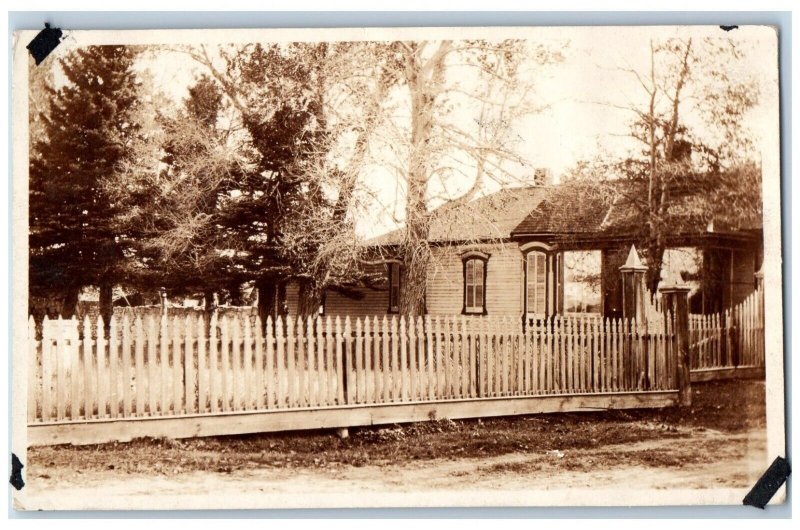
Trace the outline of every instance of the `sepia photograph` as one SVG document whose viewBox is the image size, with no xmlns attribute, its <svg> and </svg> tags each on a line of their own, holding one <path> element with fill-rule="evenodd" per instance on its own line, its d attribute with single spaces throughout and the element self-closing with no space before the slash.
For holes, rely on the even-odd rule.
<svg viewBox="0 0 800 530">
<path fill-rule="evenodd" d="M 778 33 L 768 26 L 544 26 L 524 27 L 64 31 L 44 58 L 29 46 L 40 30 L 16 32 L 13 53 L 13 451 L 21 464 L 25 487 L 11 493 L 16 510 L 112 510 L 478 506 L 738 505 L 777 456 L 785 455 L 781 228 Z"/>
</svg>

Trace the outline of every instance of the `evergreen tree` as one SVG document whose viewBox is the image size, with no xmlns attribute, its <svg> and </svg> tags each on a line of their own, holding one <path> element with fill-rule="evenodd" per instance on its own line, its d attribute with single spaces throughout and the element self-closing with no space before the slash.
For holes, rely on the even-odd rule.
<svg viewBox="0 0 800 530">
<path fill-rule="evenodd" d="M 225 56 L 226 71 L 216 73 L 229 98 L 237 108 L 247 139 L 245 148 L 251 155 L 251 166 L 230 184 L 229 195 L 222 205 L 221 223 L 235 260 L 226 274 L 232 283 L 238 278 L 254 281 L 259 294 L 259 311 L 262 316 L 280 313 L 285 303 L 285 283 L 292 279 L 293 263 L 285 248 L 284 237 L 287 226 L 308 208 L 309 203 L 326 200 L 319 189 L 321 179 L 309 175 L 303 165 L 325 154 L 320 137 L 325 134 L 321 92 L 320 63 L 324 61 L 325 45 L 294 44 L 287 47 L 253 45 Z"/>
<path fill-rule="evenodd" d="M 218 126 L 219 115 L 224 110 L 221 91 L 213 80 L 204 75 L 191 87 L 182 107 L 175 112 L 161 108 L 152 132 L 136 144 L 137 154 L 109 184 L 109 192 L 115 200 L 126 205 L 125 209 L 118 212 L 116 220 L 130 259 L 125 263 L 131 283 L 142 288 L 164 286 L 171 295 L 185 296 L 202 292 L 209 302 L 214 293 L 226 288 L 230 282 L 231 255 L 226 250 L 229 246 L 220 227 L 220 204 L 232 182 L 237 181 L 242 158 L 227 142 L 228 131 Z"/>
<path fill-rule="evenodd" d="M 138 81 L 133 68 L 138 50 L 123 46 L 92 46 L 75 51 L 59 62 L 67 82 L 57 90 L 49 88 L 50 104 L 49 115 L 42 117 L 43 132 L 41 140 L 32 145 L 30 169 L 30 290 L 32 295 L 63 298 L 62 313 L 66 316 L 74 314 L 80 288 L 94 284 L 100 288 L 101 313 L 107 318 L 111 312 L 112 287 L 118 282 L 118 267 L 124 257 L 112 224 L 116 206 L 105 193 L 104 182 L 112 176 L 130 153 L 130 147 L 139 127 L 135 121 Z"/>
</svg>

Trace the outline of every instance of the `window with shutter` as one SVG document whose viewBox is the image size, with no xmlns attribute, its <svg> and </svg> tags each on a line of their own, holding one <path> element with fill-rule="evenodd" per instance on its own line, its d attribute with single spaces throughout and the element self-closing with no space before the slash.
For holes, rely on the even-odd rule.
<svg viewBox="0 0 800 530">
<path fill-rule="evenodd" d="M 471 314 L 485 314 L 485 293 L 486 263 L 484 259 L 476 258 L 468 258 L 464 264 L 464 313 Z"/>
<path fill-rule="evenodd" d="M 388 277 L 389 289 L 389 313 L 395 313 L 399 312 L 400 281 L 400 263 L 390 263 L 388 267 L 388 271 L 389 279 Z"/>
<path fill-rule="evenodd" d="M 543 315 L 547 314 L 547 256 L 544 252 L 532 251 L 527 254 L 527 283 L 526 287 L 527 305 L 527 312 L 532 314 Z"/>
</svg>

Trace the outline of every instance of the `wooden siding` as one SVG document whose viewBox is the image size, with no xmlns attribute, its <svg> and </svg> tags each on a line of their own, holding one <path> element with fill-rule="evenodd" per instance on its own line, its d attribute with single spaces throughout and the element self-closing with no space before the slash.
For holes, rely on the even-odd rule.
<svg viewBox="0 0 800 530">
<path fill-rule="evenodd" d="M 388 291 L 384 286 L 373 289 L 365 288 L 353 289 L 362 295 L 361 299 L 352 298 L 340 293 L 329 291 L 325 294 L 324 314 L 332 316 L 349 316 L 354 317 L 386 315 L 388 310 Z M 296 315 L 298 304 L 298 288 L 296 284 L 290 282 L 287 286 L 287 302 L 289 315 Z"/>
<path fill-rule="evenodd" d="M 755 289 L 755 274 L 756 254 L 754 249 L 743 249 L 732 251 L 732 266 L 731 277 L 732 305 L 738 304 L 745 300 Z"/>
<path fill-rule="evenodd" d="M 486 296 L 487 315 L 521 316 L 523 309 L 522 299 L 523 279 L 523 257 L 516 242 L 449 247 L 437 247 L 433 249 L 434 257 L 428 272 L 427 310 L 430 315 L 444 315 L 461 314 L 463 307 L 463 271 L 462 254 L 469 251 L 479 251 L 490 255 L 487 265 Z M 366 316 L 379 316 L 388 314 L 388 291 L 384 285 L 373 289 L 365 288 L 356 289 L 364 297 L 357 299 L 329 290 L 326 294 L 324 315 L 357 317 Z M 298 286 L 291 282 L 287 287 L 287 302 L 289 315 L 296 315 L 298 303 Z"/>
<path fill-rule="evenodd" d="M 523 260 L 522 255 L 516 243 L 474 245 L 434 249 L 434 260 L 428 272 L 427 310 L 430 315 L 459 314 L 463 308 L 463 272 L 462 253 L 469 251 L 479 251 L 490 255 L 487 264 L 486 295 L 486 304 L 487 314 L 491 316 L 522 316 Z"/>
</svg>

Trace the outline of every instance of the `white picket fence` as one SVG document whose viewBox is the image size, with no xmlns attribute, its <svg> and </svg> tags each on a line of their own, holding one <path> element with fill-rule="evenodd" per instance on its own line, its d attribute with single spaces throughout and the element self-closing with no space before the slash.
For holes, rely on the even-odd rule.
<svg viewBox="0 0 800 530">
<path fill-rule="evenodd" d="M 555 317 L 523 331 L 518 319 L 456 317 L 335 319 L 323 318 L 267 320 L 265 327 L 257 317 L 236 314 L 213 317 L 207 327 L 204 316 L 113 318 L 107 333 L 102 322 L 68 320 L 44 321 L 40 338 L 32 318 L 29 322 L 30 359 L 28 408 L 30 424 L 125 418 L 219 414 L 227 412 L 391 404 L 504 397 L 642 392 L 676 389 L 676 361 L 674 336 L 668 323 L 655 331 L 625 320 Z"/>
<path fill-rule="evenodd" d="M 691 369 L 698 370 L 719 369 L 741 367 L 761 367 L 765 366 L 763 291 L 759 289 L 750 294 L 744 301 L 734 307 L 719 313 L 704 315 L 690 314 L 690 349 Z"/>
</svg>

